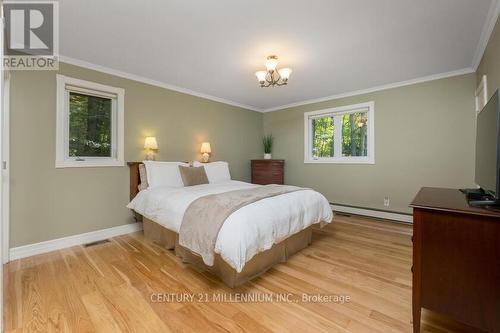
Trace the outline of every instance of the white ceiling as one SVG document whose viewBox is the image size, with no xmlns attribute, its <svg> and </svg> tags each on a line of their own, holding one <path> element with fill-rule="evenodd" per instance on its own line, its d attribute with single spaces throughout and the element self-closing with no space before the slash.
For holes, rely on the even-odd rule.
<svg viewBox="0 0 500 333">
<path fill-rule="evenodd" d="M 262 110 L 299 102 L 452 71 L 473 68 L 484 37 L 488 19 L 495 8 L 496 0 L 258 0 L 246 1 L 224 0 L 147 0 L 60 0 L 60 54 L 64 57 L 80 60 L 216 98 Z M 264 67 L 265 57 L 270 54 L 277 54 L 281 60 L 280 65 L 291 67 L 293 72 L 288 86 L 276 88 L 259 88 L 254 72 Z"/>
</svg>

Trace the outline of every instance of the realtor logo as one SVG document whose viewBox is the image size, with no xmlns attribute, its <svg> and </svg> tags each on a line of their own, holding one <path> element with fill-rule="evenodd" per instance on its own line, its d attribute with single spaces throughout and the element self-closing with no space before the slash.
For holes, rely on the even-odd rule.
<svg viewBox="0 0 500 333">
<path fill-rule="evenodd" d="M 58 70 L 58 64 L 57 58 L 58 54 L 58 2 L 54 1 L 5 1 L 3 7 L 5 19 L 5 25 L 3 42 L 4 54 L 3 65 L 5 69 L 16 70 Z"/>
</svg>

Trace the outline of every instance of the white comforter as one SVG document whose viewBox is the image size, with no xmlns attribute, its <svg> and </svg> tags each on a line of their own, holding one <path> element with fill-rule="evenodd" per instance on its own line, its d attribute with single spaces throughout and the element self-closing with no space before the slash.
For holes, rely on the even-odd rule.
<svg viewBox="0 0 500 333">
<path fill-rule="evenodd" d="M 271 248 L 273 244 L 279 242 L 311 225 L 322 221 L 328 223 L 332 220 L 333 214 L 329 204 L 325 197 L 317 192 L 309 189 L 289 193 L 261 200 L 243 207 L 229 216 L 220 231 L 216 243 L 215 252 L 220 254 L 223 259 L 238 272 L 241 272 L 246 262 L 258 253 Z M 183 216 L 190 203 L 202 196 L 253 187 L 257 185 L 236 181 L 228 181 L 221 183 L 200 185 L 180 188 L 160 187 L 142 191 L 126 206 L 149 219 L 160 224 L 169 229 L 178 233 L 182 222 Z"/>
</svg>

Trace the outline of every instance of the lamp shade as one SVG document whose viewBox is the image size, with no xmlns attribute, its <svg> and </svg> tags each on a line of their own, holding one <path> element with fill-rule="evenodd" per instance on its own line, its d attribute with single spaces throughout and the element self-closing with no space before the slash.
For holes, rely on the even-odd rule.
<svg viewBox="0 0 500 333">
<path fill-rule="evenodd" d="M 211 153 L 211 147 L 209 142 L 203 142 L 201 146 L 201 153 Z"/>
<path fill-rule="evenodd" d="M 157 142 L 156 137 L 146 137 L 145 139 L 144 148 L 147 149 L 158 149 L 158 145 Z"/>
<path fill-rule="evenodd" d="M 266 62 L 265 64 L 267 71 L 272 71 L 276 70 L 276 69 L 278 62 L 278 57 L 274 55 L 268 57 Z"/>
<path fill-rule="evenodd" d="M 255 74 L 258 79 L 259 82 L 264 82 L 266 81 L 266 77 L 267 73 L 266 71 L 257 71 Z"/>
<path fill-rule="evenodd" d="M 288 80 L 292 71 L 290 68 L 281 68 L 283 69 L 279 69 L 278 72 L 283 80 Z"/>
</svg>

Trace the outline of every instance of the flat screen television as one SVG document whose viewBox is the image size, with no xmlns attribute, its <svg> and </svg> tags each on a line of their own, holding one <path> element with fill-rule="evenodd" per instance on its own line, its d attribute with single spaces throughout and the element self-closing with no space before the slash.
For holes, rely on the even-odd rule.
<svg viewBox="0 0 500 333">
<path fill-rule="evenodd" d="M 471 198 L 471 204 L 486 205 L 500 203 L 500 131 L 500 114 L 499 93 L 498 89 L 477 116 L 476 141 L 475 168 L 475 183 L 481 188 L 480 197 Z"/>
</svg>

